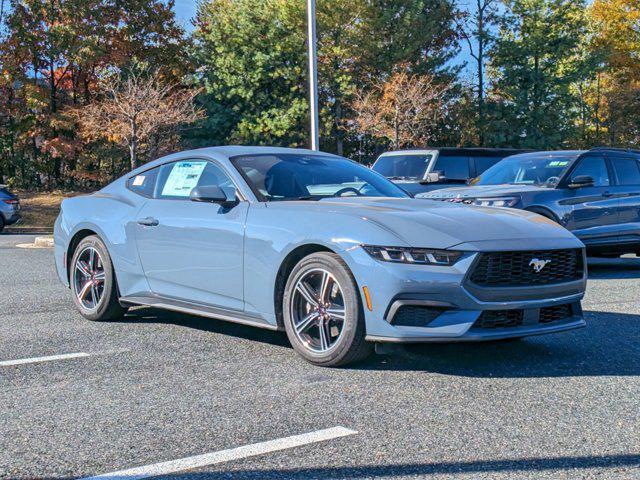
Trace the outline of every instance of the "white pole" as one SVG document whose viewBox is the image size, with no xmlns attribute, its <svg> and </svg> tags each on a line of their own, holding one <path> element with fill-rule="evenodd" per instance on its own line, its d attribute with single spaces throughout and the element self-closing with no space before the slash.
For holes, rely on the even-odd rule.
<svg viewBox="0 0 640 480">
<path fill-rule="evenodd" d="M 319 150 L 318 115 L 318 93 L 317 70 L 316 20 L 316 4 L 315 0 L 308 0 L 308 44 L 309 66 L 310 107 L 310 120 L 311 150 Z"/>
</svg>

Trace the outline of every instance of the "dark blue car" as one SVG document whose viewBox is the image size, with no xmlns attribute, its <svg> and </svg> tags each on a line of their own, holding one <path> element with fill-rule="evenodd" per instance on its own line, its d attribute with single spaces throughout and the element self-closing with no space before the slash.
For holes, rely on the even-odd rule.
<svg viewBox="0 0 640 480">
<path fill-rule="evenodd" d="M 560 151 L 519 154 L 503 160 L 486 171 L 465 187 L 445 189 L 423 194 L 417 197 L 464 203 L 474 205 L 518 208 L 536 212 L 563 225 L 583 241 L 593 255 L 616 256 L 627 253 L 640 254 L 640 151 L 606 148 L 598 148 L 587 151 Z"/>
<path fill-rule="evenodd" d="M 7 188 L 0 185 L 0 232 L 2 232 L 5 226 L 15 224 L 21 219 L 20 210 L 20 203 L 18 197 L 9 191 Z"/>
</svg>

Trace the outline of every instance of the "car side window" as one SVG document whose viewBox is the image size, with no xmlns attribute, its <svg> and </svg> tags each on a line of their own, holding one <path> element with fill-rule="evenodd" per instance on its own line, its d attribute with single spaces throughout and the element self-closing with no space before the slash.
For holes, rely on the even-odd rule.
<svg viewBox="0 0 640 480">
<path fill-rule="evenodd" d="M 160 170 L 159 176 L 155 191 L 155 198 L 162 199 L 187 200 L 193 188 L 201 186 L 210 186 L 215 185 L 220 187 L 225 190 L 233 187 L 233 182 L 224 170 L 219 166 L 211 162 L 204 160 L 182 160 L 163 165 Z"/>
<path fill-rule="evenodd" d="M 470 176 L 470 170 L 469 166 L 470 160 L 470 156 L 445 156 L 439 155 L 436 161 L 433 171 L 443 171 L 446 179 L 453 180 L 467 180 Z"/>
<path fill-rule="evenodd" d="M 129 178 L 127 181 L 127 188 L 135 193 L 149 198 L 153 196 L 156 183 L 160 167 L 156 167 Z"/>
<path fill-rule="evenodd" d="M 595 187 L 609 186 L 610 182 L 608 170 L 605 161 L 603 157 L 587 157 L 582 159 L 579 165 L 574 170 L 571 175 L 571 179 L 581 176 L 589 176 L 593 178 Z"/>
<path fill-rule="evenodd" d="M 628 158 L 612 158 L 611 161 L 613 165 L 619 185 L 627 186 L 628 185 L 640 185 L 640 163 L 634 159 Z"/>
<path fill-rule="evenodd" d="M 474 157 L 475 164 L 476 170 L 476 174 L 479 175 L 503 159 L 503 157 Z"/>
</svg>

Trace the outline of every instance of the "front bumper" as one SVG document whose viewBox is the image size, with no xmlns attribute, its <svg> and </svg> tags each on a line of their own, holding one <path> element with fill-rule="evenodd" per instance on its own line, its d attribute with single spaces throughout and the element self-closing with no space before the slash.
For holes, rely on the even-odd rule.
<svg viewBox="0 0 640 480">
<path fill-rule="evenodd" d="M 509 289 L 493 289 L 492 295 L 478 295 L 491 301 L 481 300 L 466 281 L 469 272 L 476 261 L 479 251 L 470 251 L 452 267 L 397 264 L 373 260 L 361 249 L 351 251 L 351 263 L 361 290 L 365 285 L 370 293 L 373 308 L 368 311 L 364 297 L 367 340 L 381 342 L 473 342 L 515 338 L 564 331 L 586 326 L 580 305 L 586 286 L 586 266 L 582 280 L 552 285 L 547 288 L 533 287 L 529 290 L 525 287 Z M 420 325 L 394 325 L 394 318 L 401 306 L 415 306 L 442 310 L 439 314 Z M 478 327 L 484 312 L 505 312 L 522 314 L 521 321 L 511 326 L 488 328 Z M 541 317 L 540 312 L 566 307 L 571 309 L 567 315 L 549 322 L 538 321 Z M 560 245 L 564 249 L 570 245 Z"/>
</svg>

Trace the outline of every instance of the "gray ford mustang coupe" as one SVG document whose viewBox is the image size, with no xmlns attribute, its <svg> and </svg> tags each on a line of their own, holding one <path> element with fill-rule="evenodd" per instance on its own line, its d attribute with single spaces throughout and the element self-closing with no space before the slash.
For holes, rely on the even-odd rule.
<svg viewBox="0 0 640 480">
<path fill-rule="evenodd" d="M 534 213 L 503 208 L 473 207 L 414 199 L 385 178 L 360 165 L 338 156 L 306 150 L 234 146 L 203 149 L 179 153 L 148 163 L 93 194 L 64 200 L 55 228 L 55 260 L 60 279 L 70 288 L 79 312 L 90 321 L 120 318 L 131 305 L 144 305 L 285 331 L 296 351 L 311 363 L 327 366 L 343 365 L 366 357 L 373 342 L 425 342 L 497 340 L 562 331 L 584 326 L 580 302 L 586 285 L 585 247 L 577 238 L 556 223 Z"/>
</svg>

